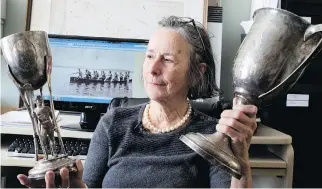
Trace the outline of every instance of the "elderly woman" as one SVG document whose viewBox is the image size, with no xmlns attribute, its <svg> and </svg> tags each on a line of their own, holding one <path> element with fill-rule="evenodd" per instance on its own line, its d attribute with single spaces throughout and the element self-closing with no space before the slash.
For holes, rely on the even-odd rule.
<svg viewBox="0 0 322 189">
<path fill-rule="evenodd" d="M 130 188 L 139 188 L 150 187 L 157 188 L 174 187 L 186 188 L 191 187 L 195 188 L 208 187 L 251 187 L 252 182 L 248 156 L 248 150 L 253 132 L 256 128 L 256 122 L 255 117 L 257 110 L 255 106 L 245 105 L 234 105 L 233 109 L 222 112 L 221 118 L 218 122 L 213 118 L 207 116 L 190 106 L 189 100 L 194 99 L 212 97 L 220 92 L 214 81 L 214 61 L 209 38 L 205 30 L 191 19 L 170 16 L 159 22 L 160 27 L 150 38 L 143 67 L 143 75 L 145 90 L 151 102 L 133 107 L 117 108 L 102 117 L 92 137 L 84 169 L 84 175 L 82 164 L 78 160 L 77 165 L 79 172 L 77 178 L 69 181 L 67 169 L 61 169 L 62 187 L 85 187 L 96 188 L 101 187 Z M 180 141 L 180 136 L 190 132 L 208 133 L 221 132 L 226 134 L 232 138 L 232 148 L 235 155 L 239 158 L 243 169 L 242 177 L 239 181 L 215 165 L 208 162 Z M 54 172 L 48 172 L 46 176 L 47 187 L 53 187 Z M 18 176 L 21 183 L 28 186 L 29 180 L 23 175 Z"/>
</svg>

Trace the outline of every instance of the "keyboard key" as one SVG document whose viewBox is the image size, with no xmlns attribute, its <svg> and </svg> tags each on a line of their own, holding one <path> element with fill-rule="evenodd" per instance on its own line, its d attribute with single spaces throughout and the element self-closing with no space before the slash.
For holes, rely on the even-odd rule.
<svg viewBox="0 0 322 189">
<path fill-rule="evenodd" d="M 14 142 L 9 146 L 16 147 L 18 146 L 18 142 L 14 141 L 16 142 Z"/>
<path fill-rule="evenodd" d="M 22 149 L 21 147 L 17 147 L 16 149 L 15 147 L 15 152 L 18 153 L 19 153 L 23 150 Z"/>
<path fill-rule="evenodd" d="M 81 143 L 81 147 L 87 147 L 88 145 L 89 144 Z"/>
<path fill-rule="evenodd" d="M 78 153 L 74 151 L 72 154 L 72 156 L 77 156 L 78 154 Z"/>
<path fill-rule="evenodd" d="M 87 151 L 83 150 L 80 152 L 80 155 L 87 155 Z"/>
<path fill-rule="evenodd" d="M 77 148 L 73 151 L 78 154 L 79 154 L 81 150 L 80 148 Z"/>
<path fill-rule="evenodd" d="M 26 153 L 30 150 L 27 148 L 23 148 L 21 152 L 22 153 Z"/>
<path fill-rule="evenodd" d="M 36 149 L 32 148 L 28 151 L 28 154 L 35 154 L 35 150 Z"/>
</svg>

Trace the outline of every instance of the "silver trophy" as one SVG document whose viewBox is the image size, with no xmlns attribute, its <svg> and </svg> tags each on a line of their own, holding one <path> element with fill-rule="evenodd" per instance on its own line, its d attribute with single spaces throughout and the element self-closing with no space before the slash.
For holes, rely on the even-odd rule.
<svg viewBox="0 0 322 189">
<path fill-rule="evenodd" d="M 295 84 L 310 63 L 309 59 L 313 57 L 319 52 L 322 42 L 322 33 L 318 33 L 322 30 L 322 24 L 318 25 L 312 25 L 308 22 L 300 17 L 286 10 L 270 8 L 263 8 L 256 11 L 253 16 L 254 22 L 249 32 L 243 41 L 238 51 L 234 62 L 233 73 L 234 95 L 237 100 L 237 104 L 251 104 L 255 105 L 259 108 L 270 103 L 277 95 L 286 94 Z M 240 179 L 242 170 L 238 159 L 234 155 L 231 149 L 230 140 L 227 136 L 217 132 L 213 134 L 188 133 L 180 138 L 183 142 L 211 163 L 218 163 L 235 178 Z"/>
<path fill-rule="evenodd" d="M 56 178 L 56 182 L 59 183 L 59 172 L 62 167 L 67 167 L 71 173 L 75 173 L 77 171 L 74 159 L 69 158 L 65 150 L 64 146 L 56 120 L 52 95 L 51 81 L 52 61 L 51 51 L 49 46 L 47 33 L 43 31 L 28 31 L 20 33 L 16 33 L 1 39 L 1 49 L 7 64 L 8 74 L 11 79 L 20 91 L 20 95 L 23 102 L 28 111 L 33 127 L 33 134 L 36 165 L 28 172 L 28 176 L 31 180 L 33 187 L 45 187 L 45 174 L 48 170 L 52 170 L 57 174 Z M 42 88 L 47 82 L 50 95 L 50 107 L 44 105 L 42 93 Z M 57 154 L 56 145 L 60 146 L 62 154 Z M 34 99 L 34 91 L 40 90 L 40 94 Z M 54 135 L 55 131 L 57 135 L 59 144 L 55 144 L 55 139 Z M 39 144 L 43 155 L 43 159 L 40 159 Z"/>
</svg>

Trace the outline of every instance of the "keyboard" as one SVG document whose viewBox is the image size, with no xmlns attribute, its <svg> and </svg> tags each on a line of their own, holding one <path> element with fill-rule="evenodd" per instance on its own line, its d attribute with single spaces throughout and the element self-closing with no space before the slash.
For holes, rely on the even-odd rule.
<svg viewBox="0 0 322 189">
<path fill-rule="evenodd" d="M 9 146 L 7 150 L 7 156 L 10 157 L 27 157 L 34 158 L 35 152 L 33 137 L 29 135 L 22 135 L 24 136 L 19 136 L 14 138 Z M 89 142 L 90 144 L 90 139 L 64 138 L 66 137 L 62 138 L 66 153 L 70 156 L 74 157 L 78 159 L 85 160 L 88 152 Z M 60 146 L 57 137 L 55 137 L 55 152 L 58 154 L 63 154 Z M 41 156 L 39 157 L 43 156 L 43 152 L 38 139 L 39 148 L 37 153 Z M 51 154 L 49 145 L 46 145 L 46 150 L 49 156 Z"/>
</svg>

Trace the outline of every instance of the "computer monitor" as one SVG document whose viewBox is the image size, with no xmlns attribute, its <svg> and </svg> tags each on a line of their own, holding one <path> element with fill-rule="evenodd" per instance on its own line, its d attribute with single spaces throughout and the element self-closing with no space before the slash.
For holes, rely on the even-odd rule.
<svg viewBox="0 0 322 189">
<path fill-rule="evenodd" d="M 52 72 L 51 76 L 52 92 L 55 108 L 59 110 L 85 112 L 83 111 L 97 110 L 101 113 L 104 113 L 110 101 L 115 97 L 137 97 L 144 96 L 142 89 L 141 71 L 148 40 L 106 38 L 96 37 L 76 36 L 54 35 L 49 35 L 49 42 L 52 54 Z M 47 85 L 43 87 L 43 94 L 45 103 L 49 103 L 49 94 Z"/>
</svg>

